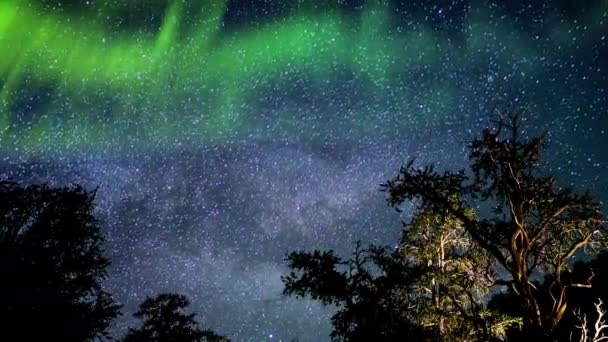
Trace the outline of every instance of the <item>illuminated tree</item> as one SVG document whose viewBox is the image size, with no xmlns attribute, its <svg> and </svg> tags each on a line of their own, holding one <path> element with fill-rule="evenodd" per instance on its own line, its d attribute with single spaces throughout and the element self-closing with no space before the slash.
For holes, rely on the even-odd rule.
<svg viewBox="0 0 608 342">
<path fill-rule="evenodd" d="M 522 135 L 520 115 L 515 114 L 500 119 L 493 128 L 485 129 L 479 138 L 475 139 L 470 146 L 471 175 L 467 175 L 464 171 L 440 173 L 430 166 L 420 169 L 414 167 L 412 162 L 401 168 L 399 174 L 383 186 L 389 194 L 389 203 L 397 207 L 405 201 L 412 200 L 417 202 L 421 212 L 444 213 L 458 219 L 472 239 L 504 272 L 507 277 L 493 280 L 494 284 L 506 284 L 524 301 L 526 308 L 524 315 L 524 325 L 530 333 L 539 337 L 552 336 L 567 307 L 566 292 L 567 288 L 590 286 L 565 279 L 562 274 L 578 251 L 589 251 L 605 245 L 602 235 L 604 221 L 597 202 L 587 195 L 580 195 L 558 186 L 555 177 L 543 173 L 540 160 L 543 144 L 543 135 L 526 139 Z M 532 276 L 543 273 L 548 281 L 547 291 L 538 288 L 532 280 Z M 482 208 L 486 215 L 471 217 L 467 212 L 472 208 Z"/>
<path fill-rule="evenodd" d="M 505 336 L 505 328 L 518 321 L 486 309 L 485 304 L 491 287 L 494 274 L 487 255 L 473 242 L 456 218 L 433 213 L 420 213 L 405 227 L 401 244 L 393 251 L 373 245 L 362 250 L 359 243 L 351 259 L 345 260 L 338 257 L 332 251 L 294 252 L 287 256 L 291 273 L 284 278 L 286 295 L 309 296 L 324 303 L 337 305 L 339 309 L 332 319 L 334 329 L 331 336 L 336 340 L 351 341 L 389 341 L 400 340 L 405 337 L 418 341 L 482 341 L 499 340 Z"/>
<path fill-rule="evenodd" d="M 517 323 L 517 320 L 490 310 L 485 307 L 495 275 L 491 260 L 483 249 L 479 248 L 464 228 L 461 221 L 446 213 L 433 213 L 421 212 L 405 227 L 400 248 L 400 255 L 408 265 L 425 270 L 419 274 L 409 295 L 410 309 L 415 317 L 415 322 L 429 332 L 432 341 L 482 341 L 499 340 L 505 338 L 505 328 Z M 474 217 L 473 211 L 469 210 L 466 215 L 470 218 Z"/>
<path fill-rule="evenodd" d="M 580 195 L 558 186 L 555 177 L 544 173 L 540 159 L 543 146 L 543 135 L 526 139 L 522 135 L 520 115 L 513 114 L 497 121 L 494 127 L 486 129 L 470 145 L 471 171 L 439 172 L 432 166 L 416 168 L 413 161 L 408 162 L 395 177 L 381 186 L 388 194 L 388 202 L 398 210 L 403 201 L 413 201 L 417 206 L 410 222 L 405 225 L 402 242 L 395 252 L 387 253 L 385 249 L 373 246 L 366 250 L 358 249 L 350 260 L 342 260 L 331 252 L 291 253 L 288 258 L 291 274 L 284 278 L 286 294 L 312 297 L 328 304 L 337 304 L 340 309 L 333 319 L 334 337 L 350 341 L 366 338 L 378 339 L 378 317 L 391 324 L 392 338 L 407 336 L 398 328 L 400 324 L 411 331 L 421 332 L 419 339 L 441 340 L 484 341 L 506 338 L 507 333 L 517 327 L 529 337 L 552 339 L 567 308 L 567 289 L 589 287 L 589 283 L 566 274 L 576 252 L 591 252 L 605 245 L 602 235 L 604 222 L 597 203 L 589 195 Z M 506 314 L 486 306 L 491 287 L 507 284 L 518 300 L 513 301 L 518 307 Z M 546 282 L 532 281 L 544 277 Z"/>
</svg>

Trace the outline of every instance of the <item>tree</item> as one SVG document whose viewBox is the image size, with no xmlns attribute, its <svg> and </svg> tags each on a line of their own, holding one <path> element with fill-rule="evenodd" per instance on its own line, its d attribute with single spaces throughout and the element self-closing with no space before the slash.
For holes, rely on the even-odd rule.
<svg viewBox="0 0 608 342">
<path fill-rule="evenodd" d="M 119 315 L 119 306 L 115 304 L 110 295 L 102 289 L 100 283 L 105 277 L 105 270 L 110 262 L 102 253 L 102 237 L 98 224 L 92 215 L 95 192 L 89 192 L 78 186 L 59 188 L 50 188 L 45 185 L 20 186 L 11 181 L 0 181 L 0 267 L 3 275 L 0 284 L 1 339 L 6 340 L 40 341 L 45 340 L 68 341 L 83 341 L 105 336 L 111 320 Z"/>
<path fill-rule="evenodd" d="M 596 257 L 589 260 L 576 262 L 570 269 L 562 273 L 562 277 L 569 282 L 589 285 L 591 287 L 571 287 L 566 290 L 567 309 L 556 328 L 557 341 L 569 342 L 573 340 L 578 340 L 585 333 L 597 330 L 594 324 L 598 322 L 594 316 L 600 313 L 597 303 L 608 301 L 608 251 L 603 251 Z M 526 309 L 525 302 L 511 290 L 494 296 L 488 305 L 492 308 L 512 316 L 522 316 Z M 551 283 L 548 279 L 542 282 L 538 281 L 534 284 L 545 296 L 543 302 L 551 301 L 549 287 Z M 510 329 L 508 332 L 509 340 L 516 340 L 526 337 L 529 332 Z M 584 327 L 583 321 L 588 324 Z M 592 320 L 586 320 L 589 316 Z"/>
<path fill-rule="evenodd" d="M 187 314 L 182 312 L 190 303 L 184 295 L 169 294 L 161 294 L 153 298 L 148 298 L 140 305 L 139 309 L 133 316 L 143 321 L 141 327 L 137 328 L 130 328 L 123 342 L 221 342 L 228 341 L 228 339 L 209 330 L 201 330 L 194 318 L 195 314 Z"/>
<path fill-rule="evenodd" d="M 510 114 L 482 132 L 470 145 L 471 171 L 437 172 L 433 166 L 414 168 L 414 161 L 408 162 L 395 177 L 382 185 L 382 190 L 388 192 L 388 204 L 398 209 L 404 201 L 413 201 L 418 206 L 410 222 L 406 224 L 401 244 L 395 253 L 377 255 L 374 251 L 383 249 L 372 246 L 363 252 L 358 249 L 350 260 L 342 260 L 331 252 L 291 253 L 288 257 L 291 274 L 284 278 L 286 295 L 310 296 L 327 304 L 337 304 L 340 309 L 333 319 L 334 336 L 346 340 L 356 340 L 368 331 L 377 331 L 378 324 L 366 314 L 380 312 L 392 312 L 391 317 L 400 317 L 392 322 L 420 331 L 433 340 L 485 341 L 505 338 L 515 325 L 529 337 L 549 340 L 557 334 L 556 328 L 566 312 L 570 290 L 589 287 L 589 283 L 567 273 L 576 252 L 591 252 L 607 245 L 602 238 L 604 222 L 597 203 L 588 194 L 580 195 L 558 186 L 555 177 L 543 173 L 540 157 L 544 144 L 543 135 L 526 139 L 522 137 L 521 120 L 519 114 Z M 495 305 L 486 307 L 491 287 L 507 284 L 517 299 L 503 304 L 513 304 L 511 310 L 497 310 Z M 359 303 L 380 303 L 370 305 L 363 310 L 358 310 Z M 390 298 L 394 306 L 387 306 L 380 298 Z M 509 297 L 499 296 L 492 303 L 497 303 Z M 392 284 L 383 289 L 379 284 Z M 396 274 L 407 275 L 393 279 Z"/>
<path fill-rule="evenodd" d="M 579 342 L 597 342 L 604 341 L 608 340 L 608 336 L 605 334 L 605 330 L 608 329 L 608 325 L 605 319 L 606 311 L 602 308 L 603 304 L 601 299 L 594 304 L 597 314 L 597 318 L 590 329 L 590 322 L 587 321 L 587 314 L 581 314 L 580 311 L 575 311 L 575 314 L 579 320 L 580 324 L 576 327 L 580 329 Z M 572 341 L 572 335 L 570 335 L 570 341 Z"/>
<path fill-rule="evenodd" d="M 524 324 L 529 332 L 539 337 L 548 338 L 554 335 L 555 329 L 567 308 L 566 292 L 568 288 L 589 286 L 562 277 L 563 272 L 571 262 L 575 253 L 605 246 L 605 241 L 601 238 L 604 224 L 599 205 L 588 195 L 579 195 L 570 190 L 558 187 L 555 177 L 543 173 L 540 157 L 544 144 L 544 135 L 525 139 L 522 135 L 520 114 L 510 114 L 507 118 L 498 120 L 494 127 L 483 130 L 482 135 L 470 144 L 471 173 L 446 171 L 440 174 L 433 166 L 415 168 L 412 161 L 402 168 L 397 176 L 382 185 L 389 194 L 388 204 L 397 207 L 406 201 L 417 201 L 421 212 L 445 213 L 458 219 L 472 239 L 505 273 L 506 277 L 492 281 L 497 285 L 509 285 L 517 296 L 525 303 Z M 539 273 L 545 274 L 548 284 L 546 293 L 540 290 L 531 279 Z M 471 208 L 482 208 L 487 215 L 472 217 L 467 214 Z"/>
<path fill-rule="evenodd" d="M 435 341 L 485 341 L 496 340 L 504 335 L 505 326 L 516 322 L 503 315 L 487 310 L 485 304 L 490 288 L 490 281 L 492 273 L 483 252 L 473 244 L 459 222 L 452 217 L 429 213 L 420 213 L 405 227 L 401 244 L 391 252 L 385 248 L 372 245 L 362 250 L 359 243 L 350 259 L 344 260 L 336 256 L 333 251 L 291 252 L 287 259 L 292 272 L 283 278 L 285 285 L 284 294 L 301 297 L 309 296 L 327 305 L 334 304 L 340 309 L 332 318 L 334 340 L 355 341 L 391 341 L 405 339 Z"/>
<path fill-rule="evenodd" d="M 568 296 L 568 309 L 563 319 L 564 323 L 560 328 L 560 332 L 567 335 L 572 331 L 572 327 L 580 323 L 580 317 L 590 317 L 605 311 L 600 309 L 597 304 L 608 302 L 608 252 L 604 251 L 596 257 L 585 262 L 581 261 L 574 264 L 571 270 L 564 275 L 571 277 L 577 282 L 590 285 L 592 288 L 577 287 L 569 289 Z M 593 325 L 586 327 L 581 327 L 581 332 L 598 330 Z M 600 317 L 595 322 L 601 321 Z M 590 320 L 589 325 L 592 325 Z"/>
<path fill-rule="evenodd" d="M 433 341 L 481 341 L 500 340 L 505 337 L 506 328 L 517 323 L 517 319 L 487 309 L 485 304 L 489 295 L 495 273 L 486 252 L 477 246 L 464 228 L 461 221 L 446 213 L 419 212 L 404 228 L 400 249 L 401 257 L 412 266 L 423 270 L 414 283 L 414 291 L 409 295 L 410 309 L 416 318 L 415 322 L 429 332 Z M 466 217 L 473 218 L 475 213 L 470 209 Z"/>
<path fill-rule="evenodd" d="M 383 247 L 371 246 L 362 250 L 359 242 L 350 260 L 345 260 L 335 255 L 334 251 L 293 252 L 288 255 L 287 260 L 292 271 L 282 278 L 285 285 L 284 294 L 300 297 L 309 296 L 327 305 L 337 305 L 338 311 L 332 318 L 333 329 L 331 336 L 334 341 L 394 341 L 407 336 L 414 340 L 422 339 L 423 332 L 413 322 L 407 297 L 418 275 L 419 271 L 403 263 L 398 251 L 388 251 Z"/>
</svg>

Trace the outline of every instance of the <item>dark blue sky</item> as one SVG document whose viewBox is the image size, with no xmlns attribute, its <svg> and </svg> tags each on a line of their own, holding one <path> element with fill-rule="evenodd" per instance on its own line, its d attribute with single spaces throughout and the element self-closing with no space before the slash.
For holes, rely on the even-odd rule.
<svg viewBox="0 0 608 342">
<path fill-rule="evenodd" d="M 145 297 L 164 291 L 180 292 L 190 297 L 203 325 L 238 341 L 328 341 L 330 309 L 311 301 L 283 297 L 280 276 L 286 272 L 284 257 L 292 249 L 334 249 L 343 254 L 351 252 L 355 240 L 394 245 L 400 236 L 401 217 L 387 206 L 378 185 L 396 174 L 400 165 L 413 156 L 420 165 L 435 162 L 441 168 L 466 167 L 466 143 L 501 112 L 524 108 L 528 113 L 528 134 L 550 131 L 546 165 L 565 184 L 588 190 L 604 201 L 608 192 L 608 47 L 608 1 L 374 1 L 229 1 L 219 13 L 219 27 L 202 51 L 197 52 L 195 28 L 213 24 L 200 18 L 201 7 L 185 2 L 177 13 L 176 36 L 162 43 L 162 26 L 172 9 L 168 1 L 134 1 L 129 5 L 73 2 L 41 0 L 14 7 L 33 18 L 47 18 L 58 31 L 64 26 L 66 41 L 49 38 L 49 53 L 59 56 L 57 66 L 50 57 L 22 55 L 0 63 L 0 111 L 2 118 L 0 176 L 27 182 L 45 182 L 57 185 L 79 183 L 91 188 L 99 186 L 97 205 L 106 238 L 106 252 L 112 259 L 106 286 L 125 307 L 114 331 L 119 335 L 132 320 L 128 317 Z M 139 72 L 129 69 L 145 65 L 117 58 L 126 68 L 107 62 L 120 54 L 148 53 L 146 39 L 166 50 L 157 56 L 157 65 Z M 18 29 L 0 31 L 0 44 L 19 50 L 11 36 L 37 30 L 26 22 Z M 91 60 L 69 60 L 69 44 L 74 44 L 74 56 L 84 56 L 88 47 L 101 70 L 79 70 Z M 102 36 L 109 50 L 86 44 Z"/>
</svg>

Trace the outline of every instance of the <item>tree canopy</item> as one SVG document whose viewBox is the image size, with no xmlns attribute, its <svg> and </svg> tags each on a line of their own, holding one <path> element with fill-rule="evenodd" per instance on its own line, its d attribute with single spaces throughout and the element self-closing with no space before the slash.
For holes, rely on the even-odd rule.
<svg viewBox="0 0 608 342">
<path fill-rule="evenodd" d="M 460 219 L 474 242 L 488 254 L 492 261 L 505 270 L 506 277 L 494 280 L 495 284 L 508 284 L 518 296 L 523 299 L 528 309 L 523 318 L 531 334 L 546 337 L 553 336 L 555 328 L 563 316 L 567 307 L 566 288 L 587 286 L 562 277 L 562 273 L 572 261 L 577 251 L 588 251 L 605 246 L 603 220 L 600 205 L 587 194 L 581 195 L 559 186 L 556 177 L 546 174 L 542 168 L 541 155 L 544 145 L 543 134 L 527 139 L 522 135 L 520 114 L 515 113 L 498 120 L 494 127 L 484 129 L 480 137 L 474 139 L 470 146 L 471 176 L 462 171 L 440 173 L 432 167 L 416 169 L 411 162 L 401 169 L 398 175 L 384 185 L 389 194 L 389 203 L 395 207 L 407 200 L 419 200 L 420 211 L 443 212 Z M 550 301 L 543 301 L 544 293 L 537 288 L 531 278 L 537 273 L 543 274 L 549 283 Z M 485 215 L 471 218 L 467 214 L 467 210 L 479 207 L 488 209 Z M 457 201 L 450 200 L 457 195 Z"/>
<path fill-rule="evenodd" d="M 413 285 L 418 275 L 418 270 L 403 264 L 397 251 L 388 251 L 384 248 L 375 246 L 364 248 L 358 245 L 351 258 L 347 260 L 337 257 L 333 251 L 321 252 L 293 252 L 287 257 L 292 272 L 283 278 L 285 285 L 284 293 L 288 295 L 309 296 L 324 303 L 337 305 L 339 309 L 332 319 L 334 329 L 331 335 L 334 340 L 355 341 L 393 341 L 401 336 L 422 337 L 423 331 L 414 325 L 406 297 Z"/>
<path fill-rule="evenodd" d="M 147 298 L 140 306 L 138 311 L 133 316 L 143 321 L 139 328 L 130 328 L 123 342 L 228 342 L 226 338 L 217 334 L 210 330 L 202 330 L 196 321 L 194 313 L 188 314 L 182 311 L 189 305 L 189 301 L 185 296 L 171 293 L 164 293 L 152 298 Z"/>
<path fill-rule="evenodd" d="M 106 335 L 111 322 L 119 313 L 119 307 L 101 286 L 109 260 L 103 255 L 102 246 L 103 239 L 97 222 L 92 213 L 95 193 L 87 191 L 78 186 L 59 188 L 38 185 L 22 186 L 10 181 L 0 181 L 0 267 L 3 276 L 0 282 L 0 307 L 2 327 L 0 339 L 11 338 L 26 341 L 83 341 Z"/>
<path fill-rule="evenodd" d="M 470 143 L 469 170 L 439 171 L 432 165 L 418 168 L 412 160 L 400 169 L 396 176 L 380 186 L 388 194 L 387 203 L 397 209 L 407 200 L 416 204 L 411 221 L 405 224 L 403 238 L 397 252 L 390 254 L 390 264 L 372 256 L 366 259 L 374 264 L 377 272 L 371 273 L 357 266 L 357 251 L 353 260 L 345 261 L 330 252 L 292 252 L 287 258 L 292 272 L 284 278 L 287 295 L 308 295 L 325 303 L 338 303 L 341 308 L 334 318 L 334 338 L 352 341 L 357 339 L 344 333 L 344 316 L 350 326 L 363 327 L 370 321 L 351 314 L 355 304 L 375 301 L 375 291 L 344 291 L 344 289 L 370 288 L 377 291 L 380 287 L 374 282 L 384 278 L 383 283 L 396 284 L 391 290 L 401 294 L 385 311 L 397 310 L 408 323 L 421 329 L 434 340 L 503 340 L 514 327 L 526 332 L 526 336 L 551 341 L 557 334 L 557 327 L 567 310 L 569 289 L 591 287 L 588 283 L 566 274 L 577 253 L 592 253 L 606 246 L 604 219 L 600 211 L 600 204 L 589 196 L 559 186 L 556 177 L 546 173 L 541 157 L 545 143 L 544 135 L 525 137 L 521 125 L 525 122 L 517 112 L 500 118 Z M 508 286 L 521 305 L 509 313 L 486 306 L 492 287 Z M 346 271 L 338 271 L 343 264 L 349 265 Z M 372 246 L 369 251 L 383 250 Z M 544 283 L 534 280 L 545 277 Z M 376 333 L 382 330 L 376 325 Z"/>
</svg>

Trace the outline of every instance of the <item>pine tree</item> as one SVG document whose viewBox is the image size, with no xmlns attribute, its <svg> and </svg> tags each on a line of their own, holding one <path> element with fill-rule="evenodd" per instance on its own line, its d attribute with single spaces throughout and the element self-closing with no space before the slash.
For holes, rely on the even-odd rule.
<svg viewBox="0 0 608 342">
<path fill-rule="evenodd" d="M 228 339 L 209 330 L 201 330 L 194 318 L 195 314 L 187 314 L 182 311 L 190 304 L 186 297 L 182 295 L 166 293 L 167 294 L 161 294 L 153 298 L 147 298 L 140 306 L 134 317 L 142 320 L 142 325 L 138 328 L 130 328 L 123 342 L 227 342 Z"/>
</svg>

